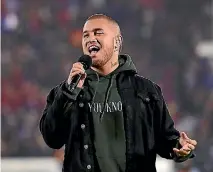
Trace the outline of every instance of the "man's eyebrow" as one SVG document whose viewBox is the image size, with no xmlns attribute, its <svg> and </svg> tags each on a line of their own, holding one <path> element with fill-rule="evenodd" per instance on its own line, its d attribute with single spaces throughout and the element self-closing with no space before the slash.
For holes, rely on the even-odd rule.
<svg viewBox="0 0 213 172">
<path fill-rule="evenodd" d="M 95 28 L 91 31 L 93 32 L 98 31 L 103 31 L 103 29 L 101 28 Z M 82 33 L 84 34 L 90 32 L 86 30 Z"/>
</svg>

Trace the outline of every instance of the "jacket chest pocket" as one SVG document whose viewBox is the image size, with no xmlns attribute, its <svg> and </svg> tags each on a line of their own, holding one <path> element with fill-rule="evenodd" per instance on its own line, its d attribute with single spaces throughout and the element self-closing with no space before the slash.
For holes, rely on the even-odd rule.
<svg viewBox="0 0 213 172">
<path fill-rule="evenodd" d="M 152 127 L 154 122 L 153 119 L 157 109 L 159 99 L 157 95 L 154 93 L 148 93 L 138 92 L 137 95 L 137 103 L 141 112 L 139 115 L 139 116 L 145 123 L 149 125 L 149 127 Z"/>
</svg>

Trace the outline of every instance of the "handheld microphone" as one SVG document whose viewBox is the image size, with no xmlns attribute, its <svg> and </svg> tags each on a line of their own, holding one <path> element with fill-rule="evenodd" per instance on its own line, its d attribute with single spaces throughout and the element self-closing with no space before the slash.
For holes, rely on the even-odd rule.
<svg viewBox="0 0 213 172">
<path fill-rule="evenodd" d="M 90 68 L 92 64 L 92 58 L 88 55 L 83 55 L 79 58 L 78 62 L 80 62 L 83 66 L 84 70 L 86 70 Z M 82 76 L 82 74 L 77 74 L 79 75 L 74 76 L 69 86 L 70 90 L 73 91 L 75 89 L 79 82 Z"/>
</svg>

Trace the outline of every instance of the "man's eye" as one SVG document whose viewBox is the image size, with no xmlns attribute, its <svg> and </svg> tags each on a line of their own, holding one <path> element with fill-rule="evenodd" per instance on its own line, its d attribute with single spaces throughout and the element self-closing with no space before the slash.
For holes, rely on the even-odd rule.
<svg viewBox="0 0 213 172">
<path fill-rule="evenodd" d="M 87 34 L 84 34 L 83 37 L 86 38 L 90 35 Z"/>
<path fill-rule="evenodd" d="M 94 34 L 99 35 L 104 33 L 102 31 L 98 31 Z"/>
</svg>

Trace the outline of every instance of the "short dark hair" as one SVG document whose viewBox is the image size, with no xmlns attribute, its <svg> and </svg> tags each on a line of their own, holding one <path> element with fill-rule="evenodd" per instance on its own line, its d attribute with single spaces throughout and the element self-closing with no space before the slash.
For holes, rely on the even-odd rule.
<svg viewBox="0 0 213 172">
<path fill-rule="evenodd" d="M 113 19 L 110 17 L 104 14 L 98 14 L 100 13 L 96 14 L 91 15 L 93 16 L 88 17 L 86 21 L 88 21 L 94 19 L 105 19 L 113 23 L 114 24 L 118 25 L 118 22 Z"/>
</svg>

